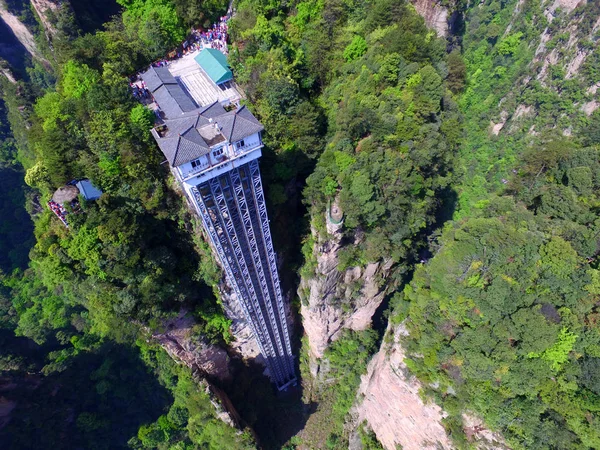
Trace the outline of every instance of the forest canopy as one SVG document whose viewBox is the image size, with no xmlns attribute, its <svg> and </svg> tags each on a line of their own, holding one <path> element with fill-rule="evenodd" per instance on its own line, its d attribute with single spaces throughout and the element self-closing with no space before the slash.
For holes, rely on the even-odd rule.
<svg viewBox="0 0 600 450">
<path fill-rule="evenodd" d="M 349 448 L 349 416 L 370 358 L 378 350 L 389 351 L 392 328 L 403 327 L 407 370 L 422 382 L 422 396 L 434 399 L 445 411 L 444 427 L 458 448 L 473 447 L 464 430 L 465 416 L 477 415 L 512 448 L 577 449 L 600 448 L 600 218 L 600 110 L 592 111 L 600 75 L 596 1 L 547 13 L 547 4 L 531 1 L 440 2 L 451 11 L 449 35 L 437 36 L 407 0 L 236 1 L 229 26 L 229 62 L 250 109 L 265 126 L 261 164 L 278 261 L 296 313 L 303 299 L 295 299 L 296 286 L 316 275 L 318 254 L 333 238 L 326 229 L 333 204 L 342 212 L 336 273 L 352 299 L 332 305 L 344 313 L 353 312 L 363 291 L 341 273 L 376 265 L 390 267 L 390 275 L 378 275 L 375 284 L 389 294 L 376 314 L 391 324 L 360 331 L 340 330 L 318 361 L 312 361 L 306 338 L 300 346 L 300 368 L 307 390 L 315 371 L 322 384 L 315 392 L 319 405 L 278 401 L 261 374 L 236 378 L 231 397 L 256 436 L 220 421 L 199 374 L 177 363 L 150 339 L 183 311 L 194 318 L 193 334 L 199 343 L 227 348 L 233 337 L 216 290 L 222 277 L 196 217 L 192 217 L 149 132 L 156 116 L 132 97 L 128 78 L 180 46 L 192 27 L 209 28 L 229 7 L 221 0 L 118 0 L 111 2 L 72 0 L 48 15 L 54 31 L 50 41 L 27 1 L 9 0 L 6 7 L 34 30 L 43 60 L 32 59 L 14 84 L 1 77 L 0 130 L 0 231 L 10 239 L 0 239 L 0 374 L 17 386 L 7 400 L 20 399 L 11 422 L 0 430 L 0 440 L 11 448 L 52 447 L 163 449 L 240 449 L 270 447 L 291 449 L 301 445 L 333 449 Z M 87 177 L 104 192 L 97 202 L 80 201 L 80 213 L 68 215 L 68 229 L 45 207 L 56 187 Z M 360 423 L 356 437 L 365 448 L 379 448 L 375 434 Z M 569 51 L 585 56 L 578 73 L 568 73 Z M 299 421 L 283 431 L 271 418 L 288 414 Z"/>
</svg>

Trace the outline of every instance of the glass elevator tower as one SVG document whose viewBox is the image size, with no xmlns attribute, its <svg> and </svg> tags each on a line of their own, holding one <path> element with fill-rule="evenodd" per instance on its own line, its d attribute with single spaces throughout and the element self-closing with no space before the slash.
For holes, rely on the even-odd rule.
<svg viewBox="0 0 600 450">
<path fill-rule="evenodd" d="M 246 107 L 226 111 L 219 102 L 189 111 L 189 108 L 179 107 L 178 98 L 185 95 L 167 70 L 151 69 L 142 76 L 152 92 L 168 92 L 158 98 L 162 104 L 158 123 L 152 133 L 174 174 L 201 218 L 205 229 L 224 269 L 229 283 L 235 292 L 267 365 L 272 380 L 281 391 L 296 382 L 296 377 L 286 312 L 281 290 L 258 161 L 263 146 L 261 135 L 264 128 Z"/>
</svg>

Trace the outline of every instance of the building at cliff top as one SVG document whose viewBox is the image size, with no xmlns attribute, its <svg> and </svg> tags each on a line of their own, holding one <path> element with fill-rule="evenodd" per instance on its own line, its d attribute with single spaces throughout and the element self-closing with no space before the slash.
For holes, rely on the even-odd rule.
<svg viewBox="0 0 600 450">
<path fill-rule="evenodd" d="M 232 104 L 236 105 L 243 98 L 234 80 L 231 71 L 227 65 L 226 58 L 220 51 L 212 49 L 205 49 L 183 55 L 180 59 L 172 61 L 167 66 L 156 68 L 151 68 L 141 75 L 156 103 L 165 116 L 171 118 L 180 113 L 188 112 L 192 110 L 218 102 L 225 106 Z M 180 90 L 175 88 L 175 85 L 180 86 Z"/>
<path fill-rule="evenodd" d="M 228 282 L 234 291 L 266 363 L 271 379 L 281 391 L 296 382 L 295 370 L 286 311 L 279 280 L 276 255 L 273 247 L 258 161 L 261 155 L 263 126 L 245 106 L 226 111 L 222 103 L 218 100 L 191 111 L 185 111 L 178 99 L 185 94 L 183 86 L 173 84 L 168 75 L 159 73 L 156 81 L 157 69 L 151 69 L 142 76 L 150 91 L 157 86 L 170 85 L 168 92 L 178 106 L 172 108 L 170 102 L 163 100 L 162 119 L 153 130 L 152 134 L 191 203 L 202 220 L 206 232 L 226 274 Z"/>
</svg>

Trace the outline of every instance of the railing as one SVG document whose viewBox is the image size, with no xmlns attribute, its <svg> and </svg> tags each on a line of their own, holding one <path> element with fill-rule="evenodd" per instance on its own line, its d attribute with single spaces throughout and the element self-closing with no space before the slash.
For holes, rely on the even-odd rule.
<svg viewBox="0 0 600 450">
<path fill-rule="evenodd" d="M 200 166 L 195 166 L 197 167 L 191 169 L 186 172 L 184 172 L 180 170 L 181 177 L 185 180 L 211 167 L 211 165 L 207 163 L 207 164 Z"/>
<path fill-rule="evenodd" d="M 200 167 L 194 168 L 185 172 L 180 171 L 181 177 L 184 182 L 204 171 L 215 168 L 229 161 L 233 160 L 250 152 L 251 151 L 259 148 L 263 145 L 261 140 L 257 143 L 246 145 L 237 150 L 233 147 L 233 155 L 230 157 L 228 157 L 229 150 L 228 150 L 220 156 L 216 158 L 212 157 L 217 160 L 211 164 L 207 164 Z"/>
<path fill-rule="evenodd" d="M 260 138 L 258 142 L 256 142 L 250 143 L 243 146 L 238 146 L 234 145 L 234 152 L 236 156 L 259 147 L 263 146 L 263 144 Z"/>
</svg>

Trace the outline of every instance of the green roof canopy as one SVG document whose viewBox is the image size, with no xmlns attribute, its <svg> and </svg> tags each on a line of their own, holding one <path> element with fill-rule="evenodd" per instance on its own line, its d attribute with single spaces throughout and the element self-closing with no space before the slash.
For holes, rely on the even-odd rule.
<svg viewBox="0 0 600 450">
<path fill-rule="evenodd" d="M 209 48 L 204 48 L 195 58 L 195 60 L 207 74 L 217 85 L 233 79 L 233 75 L 230 69 L 229 69 L 225 55 L 218 50 Z"/>
</svg>

